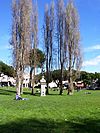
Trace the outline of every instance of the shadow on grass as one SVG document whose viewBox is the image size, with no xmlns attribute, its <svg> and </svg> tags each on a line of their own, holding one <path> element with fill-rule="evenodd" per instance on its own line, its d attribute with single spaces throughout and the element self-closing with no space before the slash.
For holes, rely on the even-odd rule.
<svg viewBox="0 0 100 133">
<path fill-rule="evenodd" d="M 84 121 L 83 123 L 80 119 L 80 122 L 76 122 L 70 121 L 59 122 L 51 120 L 43 119 L 22 119 L 24 120 L 19 120 L 9 123 L 2 125 L 0 125 L 0 133 L 99 133 L 100 125 L 100 120 L 84 120 Z"/>
<path fill-rule="evenodd" d="M 2 90 L 0 87 L 0 95 L 11 95 L 16 94 L 16 89 L 14 90 L 15 89 L 11 90 L 13 88 L 6 87 L 2 87 Z M 23 91 L 23 94 L 27 95 L 31 94 L 31 91 Z"/>
<path fill-rule="evenodd" d="M 16 88 L 15 90 L 11 88 L 7 87 L 3 87 L 1 88 L 0 89 L 0 95 L 11 95 L 16 94 Z M 23 89 L 23 94 L 26 95 L 32 95 L 31 92 L 32 94 L 31 89 L 28 88 L 26 89 L 27 88 Z M 48 95 L 54 96 L 54 95 L 58 96 L 57 95 L 59 96 L 59 91 L 52 91 L 54 90 L 50 91 Z M 39 96 L 40 98 L 41 94 L 42 93 L 36 92 L 34 92 L 36 93 L 32 96 Z"/>
<path fill-rule="evenodd" d="M 59 92 L 57 91 L 50 91 L 49 94 L 46 94 L 52 96 L 57 96 L 58 95 L 59 97 Z M 23 91 L 23 94 L 28 95 L 32 95 L 32 94 L 31 90 L 27 90 L 29 91 Z M 33 96 L 39 96 L 40 97 L 41 96 L 41 92 L 35 92 Z M 35 91 L 36 91 L 36 90 L 35 89 Z"/>
<path fill-rule="evenodd" d="M 10 90 L 7 88 L 4 88 L 0 89 L 0 95 L 11 95 L 17 92 L 15 91 L 10 89 Z"/>
<path fill-rule="evenodd" d="M 59 96 L 59 92 L 58 94 L 54 93 L 50 93 L 47 95 L 54 96 Z"/>
<path fill-rule="evenodd" d="M 23 91 L 23 94 L 27 95 L 31 95 L 31 90 L 30 92 L 26 91 Z"/>
</svg>

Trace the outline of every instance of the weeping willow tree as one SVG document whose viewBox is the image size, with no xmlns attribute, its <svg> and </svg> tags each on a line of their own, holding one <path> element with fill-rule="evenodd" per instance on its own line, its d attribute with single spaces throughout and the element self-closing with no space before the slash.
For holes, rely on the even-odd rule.
<svg viewBox="0 0 100 133">
<path fill-rule="evenodd" d="M 23 79 L 23 75 L 26 65 L 29 60 L 29 52 L 31 47 L 30 43 L 31 45 L 31 38 L 30 40 L 31 32 L 31 24 L 30 20 L 31 16 L 31 11 L 32 1 L 30 0 L 13 0 L 12 3 L 12 24 L 11 43 L 10 41 L 12 48 L 13 63 L 15 68 L 16 74 L 16 91 L 19 96 L 22 90 Z"/>
<path fill-rule="evenodd" d="M 77 11 L 72 0 L 69 0 L 69 1 L 66 8 L 66 32 L 65 30 L 66 34 L 66 38 L 67 44 L 66 42 L 67 52 L 67 58 L 68 74 L 69 87 L 68 90 L 68 95 L 72 95 L 74 90 L 73 83 L 73 70 L 76 70 L 76 77 L 79 72 L 82 64 L 82 56 L 81 52 L 80 39 L 79 22 L 78 12 Z"/>
</svg>

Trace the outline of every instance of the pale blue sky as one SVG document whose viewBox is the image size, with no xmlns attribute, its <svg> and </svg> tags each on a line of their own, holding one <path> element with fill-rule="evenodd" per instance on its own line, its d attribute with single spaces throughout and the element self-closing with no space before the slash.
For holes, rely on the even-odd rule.
<svg viewBox="0 0 100 133">
<path fill-rule="evenodd" d="M 100 72 L 100 0 L 74 0 L 76 6 L 79 13 L 80 21 L 80 26 L 81 40 L 83 55 L 83 66 L 82 70 L 84 70 L 90 72 Z M 9 48 L 9 44 L 11 28 L 11 1 L 13 0 L 4 0 L 0 2 L 0 60 L 8 64 L 11 64 L 11 56 Z M 52 1 L 50 0 L 36 0 L 38 1 L 39 19 L 39 28 L 42 28 L 43 22 L 44 7 L 46 3 L 50 3 Z M 42 42 L 43 41 L 40 41 L 40 45 Z M 39 32 L 41 32 L 40 29 Z M 64 0 L 66 1 L 68 0 Z M 39 40 L 41 40 L 40 38 Z"/>
</svg>

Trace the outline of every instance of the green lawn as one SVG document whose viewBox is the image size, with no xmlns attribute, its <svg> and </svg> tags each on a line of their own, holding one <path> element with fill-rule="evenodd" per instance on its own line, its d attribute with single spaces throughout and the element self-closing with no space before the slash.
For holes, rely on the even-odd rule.
<svg viewBox="0 0 100 133">
<path fill-rule="evenodd" d="M 86 90 L 78 92 L 75 92 L 73 96 L 66 96 L 66 90 L 62 96 L 58 95 L 60 93 L 57 91 L 51 91 L 49 96 L 41 97 L 38 95 L 34 96 L 30 95 L 30 91 L 26 89 L 24 90 L 24 94 L 21 96 L 27 98 L 30 100 L 22 101 L 18 101 L 14 100 L 15 96 L 15 92 L 14 88 L 9 88 L 5 87 L 7 88 L 0 88 L 0 133 L 100 133 L 100 91 L 86 91 Z M 84 92 L 91 92 L 91 94 L 87 94 Z"/>
</svg>

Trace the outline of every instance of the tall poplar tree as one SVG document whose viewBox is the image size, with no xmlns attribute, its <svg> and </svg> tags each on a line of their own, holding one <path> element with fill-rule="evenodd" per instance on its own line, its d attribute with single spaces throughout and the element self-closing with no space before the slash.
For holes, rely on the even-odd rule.
<svg viewBox="0 0 100 133">
<path fill-rule="evenodd" d="M 23 75 L 27 62 L 29 58 L 29 52 L 31 47 L 30 46 L 31 42 L 30 37 L 31 33 L 30 29 L 31 29 L 30 19 L 31 15 L 31 9 L 32 1 L 30 0 L 13 0 L 12 3 L 12 36 L 11 41 L 12 51 L 13 59 L 13 63 L 15 67 L 16 73 L 16 91 L 18 95 L 20 95 L 22 88 L 23 79 Z"/>
<path fill-rule="evenodd" d="M 45 44 L 46 58 L 46 74 L 47 80 L 46 78 L 47 83 L 47 87 L 46 94 L 50 93 L 48 91 L 48 87 L 50 76 L 50 72 L 52 67 L 53 55 L 52 57 L 53 51 L 53 45 L 54 41 L 53 43 L 54 35 L 54 1 L 52 1 L 50 7 L 49 7 L 48 3 L 45 7 L 45 11 L 44 20 L 45 18 L 44 23 L 44 40 Z"/>
<path fill-rule="evenodd" d="M 76 75 L 79 72 L 81 67 L 82 61 L 81 49 L 80 42 L 80 37 L 79 24 L 79 20 L 78 13 L 75 6 L 74 5 L 73 1 L 71 0 L 69 0 L 69 1 L 66 8 L 66 32 L 65 30 L 66 34 L 66 38 L 67 44 L 66 42 L 67 52 L 67 57 L 68 73 L 68 80 L 69 82 L 68 95 L 72 95 L 74 90 L 73 83 L 73 70 L 76 70 Z"/>
<path fill-rule="evenodd" d="M 37 62 L 38 58 L 37 57 L 37 53 L 38 39 L 38 11 L 37 0 L 33 3 L 32 10 L 32 21 L 31 25 L 32 23 L 31 28 L 31 51 L 34 50 L 33 54 L 34 52 L 34 62 L 32 63 L 31 61 L 30 64 L 31 69 L 30 74 L 30 84 L 32 84 L 32 94 L 34 94 L 34 86 L 35 82 L 36 68 L 38 60 Z"/>
<path fill-rule="evenodd" d="M 63 73 L 64 65 L 66 57 L 65 58 L 66 53 L 65 55 L 66 51 L 66 49 L 65 44 L 66 46 L 65 31 L 65 11 L 64 0 L 58 0 L 57 3 L 57 35 L 58 49 L 58 67 L 60 70 L 61 77 L 59 83 L 60 81 L 60 95 L 62 95 L 63 88 L 62 84 L 63 78 Z"/>
</svg>

